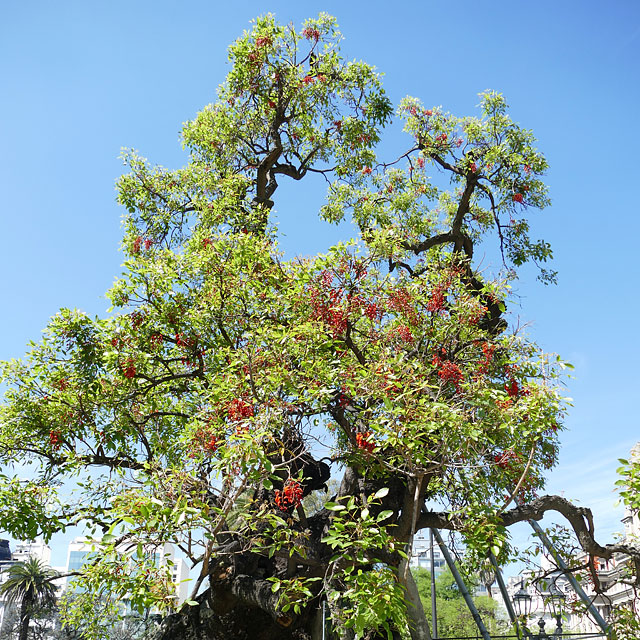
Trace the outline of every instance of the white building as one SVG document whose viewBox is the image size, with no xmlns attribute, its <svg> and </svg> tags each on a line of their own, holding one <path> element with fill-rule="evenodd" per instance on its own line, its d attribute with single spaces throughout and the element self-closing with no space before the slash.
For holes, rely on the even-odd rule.
<svg viewBox="0 0 640 640">
<path fill-rule="evenodd" d="M 430 573 L 432 572 L 431 561 L 431 549 L 428 530 L 422 530 L 415 535 L 409 563 L 410 567 L 427 569 Z M 436 576 L 443 572 L 446 566 L 446 562 L 438 545 L 434 540 L 433 546 L 434 568 Z"/>
</svg>

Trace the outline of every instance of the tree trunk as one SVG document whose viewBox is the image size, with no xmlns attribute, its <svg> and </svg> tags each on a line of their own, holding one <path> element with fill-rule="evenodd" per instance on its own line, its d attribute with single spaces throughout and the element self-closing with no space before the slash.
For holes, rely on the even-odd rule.
<svg viewBox="0 0 640 640">
<path fill-rule="evenodd" d="M 408 561 L 404 560 L 398 571 L 398 578 L 401 585 L 403 586 L 407 603 L 407 615 L 411 637 L 412 640 L 432 640 L 429 627 L 417 587 L 411 571 L 407 567 L 405 572 L 405 565 Z"/>
<path fill-rule="evenodd" d="M 19 640 L 27 640 L 30 620 L 31 598 L 26 594 L 21 603 L 20 613 L 19 636 Z"/>
</svg>

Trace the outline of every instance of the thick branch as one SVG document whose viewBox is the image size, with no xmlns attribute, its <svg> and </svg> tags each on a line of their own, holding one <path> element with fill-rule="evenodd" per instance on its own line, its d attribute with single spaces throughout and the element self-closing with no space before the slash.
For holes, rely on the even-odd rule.
<svg viewBox="0 0 640 640">
<path fill-rule="evenodd" d="M 564 516 L 574 530 L 581 548 L 587 553 L 609 560 L 615 553 L 620 553 L 630 556 L 636 561 L 640 561 L 640 544 L 618 543 L 602 545 L 595 540 L 593 526 L 593 517 L 590 509 L 576 506 L 561 496 L 548 495 L 537 498 L 527 505 L 520 505 L 498 516 L 497 520 L 499 525 L 506 527 L 528 520 L 540 520 L 547 511 L 555 511 Z M 453 518 L 448 512 L 435 512 L 423 511 L 418 520 L 415 531 L 426 528 L 435 528 L 449 530 L 461 530 L 464 524 L 459 519 Z"/>
</svg>

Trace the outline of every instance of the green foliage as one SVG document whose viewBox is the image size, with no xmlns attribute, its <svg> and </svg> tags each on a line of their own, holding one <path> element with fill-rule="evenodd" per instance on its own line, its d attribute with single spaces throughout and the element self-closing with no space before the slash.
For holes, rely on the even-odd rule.
<svg viewBox="0 0 640 640">
<path fill-rule="evenodd" d="M 620 478 L 615 483 L 618 488 L 618 492 L 623 503 L 630 509 L 637 512 L 640 508 L 640 460 L 634 458 L 630 460 L 619 459 L 621 466 L 616 470 Z"/>
<path fill-rule="evenodd" d="M 436 606 L 439 637 L 475 637 L 479 631 L 466 603 L 455 582 L 450 570 L 447 569 L 436 577 Z M 488 631 L 492 634 L 506 633 L 507 625 L 497 602 L 489 596 L 474 596 L 473 600 Z M 420 568 L 412 570 L 425 612 L 431 612 L 431 577 L 429 571 Z M 467 588 L 472 590 L 475 585 L 467 583 Z"/>
</svg>

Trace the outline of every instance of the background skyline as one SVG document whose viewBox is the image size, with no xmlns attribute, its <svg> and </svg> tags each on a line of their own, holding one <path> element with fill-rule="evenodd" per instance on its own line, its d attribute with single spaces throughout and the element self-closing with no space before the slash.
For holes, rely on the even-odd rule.
<svg viewBox="0 0 640 640">
<path fill-rule="evenodd" d="M 226 48 L 258 15 L 272 10 L 280 22 L 300 22 L 324 10 L 336 16 L 344 37 L 343 56 L 366 60 L 385 74 L 384 85 L 395 106 L 407 93 L 458 115 L 476 115 L 477 93 L 491 88 L 506 95 L 512 119 L 533 132 L 551 167 L 547 176 L 553 206 L 542 212 L 533 212 L 533 237 L 544 237 L 553 246 L 560 284 L 548 288 L 536 282 L 534 269 L 524 269 L 514 291 L 521 306 L 510 305 L 513 322 L 531 323 L 528 332 L 546 351 L 557 352 L 576 367 L 566 389 L 574 404 L 567 417 L 559 465 L 550 475 L 548 489 L 594 509 L 598 541 L 607 542 L 621 527 L 622 508 L 614 508 L 615 467 L 640 437 L 635 399 L 638 385 L 638 267 L 633 242 L 640 232 L 636 198 L 636 157 L 640 142 L 637 120 L 640 7 L 637 3 L 582 1 L 524 3 L 496 2 L 489 9 L 463 0 L 452 10 L 443 2 L 366 3 L 245 1 L 229 4 L 201 0 L 88 3 L 65 0 L 59 3 L 5 4 L 0 29 L 0 73 L 4 99 L 0 103 L 0 180 L 2 217 L 0 359 L 20 357 L 60 307 L 77 307 L 91 314 L 104 315 L 109 304 L 103 295 L 120 271 L 121 210 L 115 202 L 114 182 L 124 169 L 118 158 L 121 147 L 135 148 L 152 162 L 176 169 L 187 161 L 177 138 L 182 124 L 210 102 L 227 72 Z M 313 219 L 325 191 L 320 183 L 300 185 L 282 180 L 276 204 L 287 254 L 310 254 L 327 249 L 337 230 Z M 63 564 L 71 533 L 53 539 L 53 564 Z"/>
</svg>

